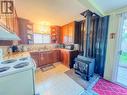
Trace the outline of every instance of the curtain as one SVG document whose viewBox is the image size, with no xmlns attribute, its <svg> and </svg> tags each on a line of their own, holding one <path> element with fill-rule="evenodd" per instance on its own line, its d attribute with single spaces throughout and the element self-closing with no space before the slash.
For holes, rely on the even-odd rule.
<svg viewBox="0 0 127 95">
<path fill-rule="evenodd" d="M 107 42 L 106 57 L 105 67 L 104 74 L 104 78 L 108 80 L 112 80 L 113 74 L 113 72 L 116 72 L 114 68 L 115 64 L 114 64 L 116 60 L 117 63 L 117 60 L 117 59 L 119 59 L 114 56 L 119 52 L 115 53 L 116 50 L 115 50 L 117 46 L 116 44 L 119 39 L 116 38 L 119 38 L 119 32 L 118 34 L 119 26 L 119 17 L 120 19 L 119 15 L 113 14 L 111 16 L 110 14 L 109 22 L 108 37 Z M 115 33 L 115 35 L 116 33 L 115 38 L 111 39 L 110 36 L 111 38 L 111 33 Z"/>
<path fill-rule="evenodd" d="M 103 77 L 105 65 L 106 51 L 107 46 L 107 42 L 108 28 L 109 16 L 104 16 L 106 17 L 100 17 L 99 20 L 96 33 L 97 33 L 96 36 L 96 43 L 95 50 L 96 48 L 95 57 L 94 56 L 95 59 L 95 73 L 96 73 Z"/>
</svg>

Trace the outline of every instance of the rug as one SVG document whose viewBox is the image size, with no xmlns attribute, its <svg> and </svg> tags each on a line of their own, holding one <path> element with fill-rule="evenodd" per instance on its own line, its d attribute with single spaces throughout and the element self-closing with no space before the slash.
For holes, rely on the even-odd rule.
<svg viewBox="0 0 127 95">
<path fill-rule="evenodd" d="M 99 94 L 100 95 L 127 95 L 127 89 L 122 87 L 118 85 L 103 79 L 99 79 L 99 80 L 93 88 L 93 90 Z"/>
<path fill-rule="evenodd" d="M 87 81 L 81 78 L 81 76 L 77 74 L 75 74 L 74 69 L 72 69 L 65 72 L 66 76 L 67 75 L 77 83 L 85 89 L 88 90 L 92 89 L 93 87 L 99 79 L 99 76 L 95 74 L 89 81 Z"/>
<path fill-rule="evenodd" d="M 44 65 L 40 68 L 42 72 L 44 72 L 54 68 L 56 67 L 52 64 L 47 64 L 45 65 Z"/>
</svg>

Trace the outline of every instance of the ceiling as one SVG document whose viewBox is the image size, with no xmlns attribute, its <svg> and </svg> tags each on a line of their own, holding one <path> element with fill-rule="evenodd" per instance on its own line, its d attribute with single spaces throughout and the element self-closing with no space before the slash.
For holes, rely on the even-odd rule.
<svg viewBox="0 0 127 95">
<path fill-rule="evenodd" d="M 52 25 L 63 25 L 70 22 L 75 20 L 78 21 L 82 19 L 84 18 L 79 14 L 82 12 L 88 9 L 93 10 L 93 11 L 98 13 L 99 15 L 99 12 L 103 14 L 103 16 L 105 12 L 110 11 L 123 7 L 127 5 L 127 0 L 15 0 L 15 3 L 18 16 L 29 19 L 30 20 L 34 23 L 37 24 L 43 22 L 47 22 L 51 24 Z"/>
<path fill-rule="evenodd" d="M 99 9 L 100 7 L 100 11 L 101 10 L 104 12 L 111 11 L 115 9 L 116 9 L 127 6 L 127 0 L 91 0 L 94 4 L 95 2 L 95 6 L 96 4 Z"/>
<path fill-rule="evenodd" d="M 15 4 L 18 16 L 29 19 L 30 20 L 34 23 L 38 24 L 39 23 L 43 22 L 47 22 L 51 24 L 52 25 L 63 25 L 72 21 L 77 20 L 77 21 L 83 19 L 83 17 L 79 14 L 82 12 L 86 10 L 87 8 L 82 5 L 81 3 L 76 0 L 15 0 Z"/>
</svg>

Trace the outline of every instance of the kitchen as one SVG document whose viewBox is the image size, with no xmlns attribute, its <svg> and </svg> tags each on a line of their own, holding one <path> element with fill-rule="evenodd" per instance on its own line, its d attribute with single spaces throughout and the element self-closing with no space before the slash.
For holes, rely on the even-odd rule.
<svg viewBox="0 0 127 95">
<path fill-rule="evenodd" d="M 126 78 L 122 75 L 126 74 L 119 74 L 123 77 L 118 78 L 121 83 L 117 82 L 116 74 L 117 70 L 115 66 L 118 66 L 116 59 L 118 59 L 115 54 L 117 54 L 114 48 L 117 48 L 117 40 L 121 38 L 119 33 L 114 32 L 120 30 L 118 26 L 123 24 L 119 24 L 120 16 L 118 20 L 118 12 L 124 13 L 118 7 L 119 1 L 114 1 L 114 9 L 113 6 L 109 4 L 108 0 L 104 0 L 102 3 L 101 0 L 90 1 L 88 0 L 39 0 L 0 0 L 0 95 L 109 95 L 109 93 L 112 95 L 127 95 L 127 91 L 125 83 L 127 83 Z M 105 4 L 110 5 L 110 9 L 105 6 Z M 125 58 L 123 63 L 127 63 Z M 126 68 L 125 64 L 121 68 Z M 124 15 L 123 18 L 125 19 L 127 15 Z M 124 58 L 126 53 L 123 54 Z M 98 5 L 99 7 L 95 6 Z"/>
<path fill-rule="evenodd" d="M 61 26 L 60 24 L 52 25 L 48 22 L 43 21 L 39 23 L 34 23 L 28 19 L 21 17 L 18 16 L 17 11 L 17 7 L 15 7 L 12 13 L 10 14 L 5 13 L 1 14 L 0 25 L 1 25 L 0 48 L 0 55 L 1 63 L 0 70 L 1 74 L 0 84 L 4 86 L 1 88 L 0 86 L 0 94 L 7 95 L 35 95 L 39 93 L 41 93 L 38 95 L 46 95 L 40 92 L 42 89 L 34 91 L 39 88 L 36 86 L 40 77 L 40 75 L 38 75 L 38 72 L 44 73 L 49 71 L 55 68 L 58 68 L 60 64 L 62 64 L 61 69 L 61 71 L 63 67 L 65 72 L 69 68 L 73 68 L 74 60 L 74 59 L 79 53 L 79 46 L 78 44 L 80 40 L 79 36 L 78 31 L 80 32 L 80 21 L 72 21 L 65 24 Z M 12 3 L 17 4 L 17 5 L 14 6 L 19 6 L 16 1 L 12 1 Z M 10 87 L 14 84 L 19 86 Z M 5 3 L 9 3 L 5 1 L 6 2 L 1 2 L 1 4 Z M 8 89 L 8 91 L 5 90 Z M 40 82 L 43 80 L 39 81 Z"/>
</svg>

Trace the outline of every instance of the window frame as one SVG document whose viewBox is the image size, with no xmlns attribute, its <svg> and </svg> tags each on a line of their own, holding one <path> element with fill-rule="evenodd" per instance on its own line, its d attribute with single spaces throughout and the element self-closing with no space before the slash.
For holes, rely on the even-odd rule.
<svg viewBox="0 0 127 95">
<path fill-rule="evenodd" d="M 34 33 L 33 36 L 34 41 L 33 40 L 34 44 L 50 44 L 51 42 L 51 35 L 49 34 L 44 34 L 38 33 Z M 34 35 L 37 35 L 35 34 L 40 35 L 41 35 L 42 39 L 42 42 L 36 43 L 35 42 L 35 36 Z M 43 36 L 47 36 L 45 35 L 49 36 L 49 42 L 44 42 Z"/>
</svg>

